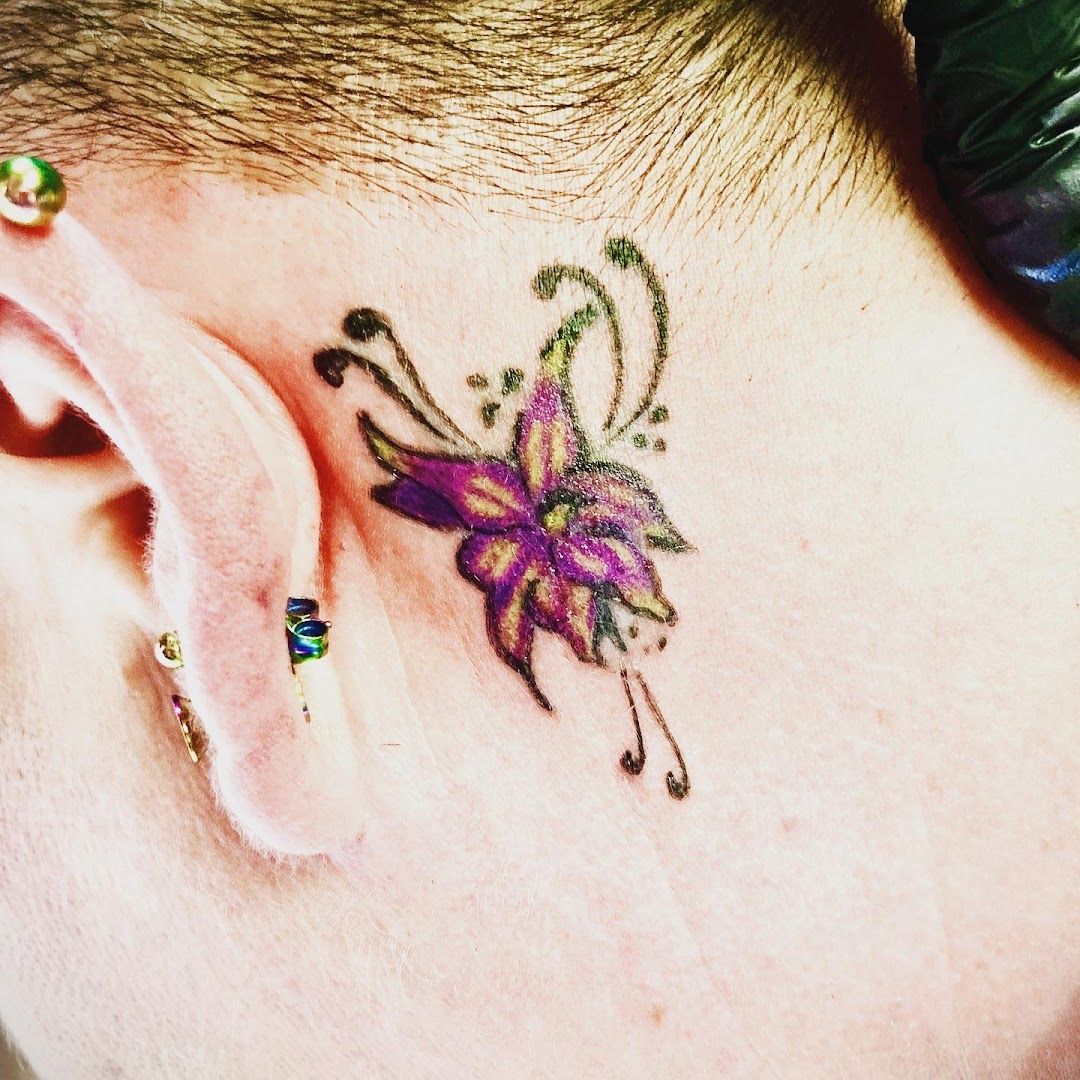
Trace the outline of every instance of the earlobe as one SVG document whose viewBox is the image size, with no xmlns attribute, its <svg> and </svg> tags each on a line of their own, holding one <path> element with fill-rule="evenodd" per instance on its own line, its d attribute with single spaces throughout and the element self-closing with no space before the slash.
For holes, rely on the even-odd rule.
<svg viewBox="0 0 1080 1080">
<path fill-rule="evenodd" d="M 168 629 L 177 629 L 184 643 L 185 689 L 205 728 L 221 801 L 248 838 L 259 847 L 292 854 L 332 853 L 354 844 L 363 826 L 359 761 L 330 657 L 310 705 L 317 722 L 306 726 L 297 700 L 283 628 L 286 599 L 318 592 L 319 502 L 314 472 L 304 444 L 289 416 L 262 379 L 232 350 L 171 312 L 127 275 L 103 247 L 71 218 L 62 217 L 44 234 L 0 229 L 0 287 L 9 347 L 4 368 L 23 415 L 45 423 L 68 401 L 90 417 L 117 447 L 155 503 L 149 573 Z M 17 367 L 33 339 L 34 379 Z"/>
</svg>

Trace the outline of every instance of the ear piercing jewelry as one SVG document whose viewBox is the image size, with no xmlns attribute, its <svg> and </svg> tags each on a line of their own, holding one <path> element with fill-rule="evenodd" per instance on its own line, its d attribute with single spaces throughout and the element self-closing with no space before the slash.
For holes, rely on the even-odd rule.
<svg viewBox="0 0 1080 1080">
<path fill-rule="evenodd" d="M 0 162 L 0 216 L 16 225 L 34 228 L 49 224 L 64 208 L 66 201 L 66 188 L 60 173 L 46 162 L 38 158 L 24 155 Z"/>
<path fill-rule="evenodd" d="M 307 598 L 289 598 L 286 607 L 286 629 L 291 661 L 295 665 L 323 657 L 328 650 L 329 644 L 328 637 L 331 624 L 318 619 L 319 605 L 315 600 Z"/>
<path fill-rule="evenodd" d="M 329 632 L 331 624 L 318 618 L 319 606 L 315 600 L 308 598 L 289 598 L 286 607 L 286 632 L 291 668 L 296 685 L 297 693 L 306 721 L 310 722 L 311 718 L 303 688 L 296 673 L 296 665 L 324 657 L 329 649 Z M 198 763 L 203 749 L 204 737 L 189 699 L 174 693 L 170 699 L 188 753 L 193 763 Z M 155 656 L 159 664 L 170 670 L 178 670 L 184 666 L 180 639 L 175 631 L 167 631 L 161 635 L 155 645 Z"/>
<path fill-rule="evenodd" d="M 172 708 L 180 729 L 185 746 L 192 762 L 197 764 L 200 760 L 203 738 L 201 730 L 197 725 L 197 717 L 188 699 L 174 693 L 171 697 Z M 162 666 L 171 670 L 178 670 L 184 666 L 179 637 L 174 631 L 167 631 L 161 635 L 155 645 L 155 657 Z"/>
<path fill-rule="evenodd" d="M 183 659 L 178 635 L 173 631 L 168 631 L 162 634 L 155 646 L 155 656 L 159 663 L 164 667 L 171 669 L 178 669 L 183 667 Z"/>
<path fill-rule="evenodd" d="M 172 694 L 171 699 L 174 714 L 177 720 L 186 749 L 193 763 L 197 765 L 201 756 L 201 750 L 204 739 L 201 729 L 197 727 L 198 719 L 192 708 L 189 700 L 177 694 Z"/>
<path fill-rule="evenodd" d="M 323 657 L 329 649 L 329 631 L 331 624 L 318 618 L 319 602 L 309 598 L 289 598 L 286 607 L 286 633 L 292 670 L 297 694 L 306 722 L 311 723 L 311 716 L 302 684 L 296 672 L 297 665 Z"/>
</svg>

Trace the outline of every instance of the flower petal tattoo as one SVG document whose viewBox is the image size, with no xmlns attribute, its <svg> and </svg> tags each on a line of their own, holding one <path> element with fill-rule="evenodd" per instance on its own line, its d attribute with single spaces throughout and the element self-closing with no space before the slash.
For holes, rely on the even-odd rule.
<svg viewBox="0 0 1080 1080">
<path fill-rule="evenodd" d="M 606 455 L 614 443 L 626 440 L 639 449 L 649 442 L 634 426 L 668 419 L 667 407 L 654 405 L 668 355 L 668 307 L 661 280 L 632 241 L 619 237 L 608 242 L 604 253 L 612 267 L 637 271 L 651 296 L 655 335 L 653 363 L 644 389 L 628 417 L 622 412 L 625 376 L 622 332 L 615 303 L 598 277 L 585 269 L 558 265 L 542 268 L 532 284 L 539 299 L 553 300 L 563 282 L 581 287 L 587 301 L 565 317 L 540 350 L 535 380 L 503 454 L 487 453 L 436 402 L 384 316 L 367 307 L 349 313 L 342 326 L 348 345 L 322 350 L 314 356 L 314 369 L 330 387 L 340 388 L 350 364 L 370 375 L 375 385 L 443 446 L 426 450 L 395 441 L 364 411 L 358 415 L 359 429 L 370 454 L 391 479 L 373 489 L 373 497 L 388 509 L 430 527 L 465 534 L 456 552 L 459 573 L 484 593 L 488 636 L 498 656 L 521 676 L 542 708 L 553 709 L 534 674 L 531 655 L 538 630 L 562 638 L 580 661 L 617 670 L 635 729 L 637 749 L 624 752 L 619 763 L 632 776 L 644 770 L 645 752 L 638 702 L 651 714 L 672 749 L 680 774 L 667 773 L 668 792 L 679 800 L 690 792 L 684 758 L 642 673 L 629 660 L 624 628 L 632 639 L 640 638 L 638 619 L 669 627 L 677 622 L 676 610 L 664 593 L 652 553 L 677 554 L 691 550 L 643 475 Z M 607 323 L 612 349 L 614 392 L 602 430 L 591 440 L 580 421 L 574 392 L 573 361 L 580 338 L 600 320 Z M 487 388 L 487 378 L 474 373 L 467 379 L 470 388 Z M 497 412 L 484 413 L 484 427 L 494 429 Z"/>
</svg>

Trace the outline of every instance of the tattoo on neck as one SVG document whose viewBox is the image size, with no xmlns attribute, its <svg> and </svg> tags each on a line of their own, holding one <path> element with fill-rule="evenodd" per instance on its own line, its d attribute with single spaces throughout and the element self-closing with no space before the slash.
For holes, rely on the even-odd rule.
<svg viewBox="0 0 1080 1080">
<path fill-rule="evenodd" d="M 342 388 L 348 367 L 359 369 L 438 445 L 423 449 L 391 438 L 366 411 L 358 413 L 359 431 L 369 451 L 391 479 L 371 490 L 374 499 L 394 512 L 432 528 L 464 534 L 457 551 L 457 570 L 485 594 L 487 633 L 496 654 L 520 676 L 544 710 L 553 707 L 532 669 L 533 644 L 539 630 L 562 639 L 579 660 L 618 673 L 637 743 L 618 759 L 628 775 L 640 775 L 647 760 L 639 706 L 650 714 L 669 745 L 679 768 L 665 777 L 670 796 L 683 800 L 691 789 L 683 755 L 638 664 L 639 656 L 663 650 L 677 618 L 651 557 L 691 551 L 644 475 L 615 458 L 618 451 L 667 450 L 669 408 L 656 400 L 668 361 L 669 308 L 661 279 L 633 241 L 614 237 L 605 244 L 605 261 L 615 270 L 636 272 L 650 297 L 654 333 L 652 360 L 640 392 L 628 407 L 623 331 L 615 301 L 599 276 L 584 268 L 555 264 L 539 270 L 532 289 L 540 300 L 553 301 L 564 285 L 584 293 L 584 302 L 564 317 L 540 349 L 531 384 L 521 368 L 467 374 L 466 385 L 480 396 L 476 415 L 484 434 L 474 439 L 436 402 L 385 315 L 370 308 L 352 310 L 343 320 L 344 343 L 315 353 L 314 370 L 331 388 Z M 606 324 L 613 370 L 613 393 L 599 431 L 586 431 L 575 394 L 574 359 L 581 338 L 599 323 Z M 487 449 L 483 438 L 507 440 L 501 448 Z M 665 425 L 665 437 L 655 437 L 655 425 Z"/>
</svg>

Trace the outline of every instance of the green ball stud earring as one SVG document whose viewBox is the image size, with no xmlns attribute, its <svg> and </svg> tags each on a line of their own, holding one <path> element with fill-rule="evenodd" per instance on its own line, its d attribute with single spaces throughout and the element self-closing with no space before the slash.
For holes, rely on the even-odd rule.
<svg viewBox="0 0 1080 1080">
<path fill-rule="evenodd" d="M 47 225 L 63 210 L 66 200 L 66 187 L 60 174 L 44 160 L 28 156 L 20 156 L 0 162 L 0 216 L 16 225 L 33 228 Z"/>
</svg>

